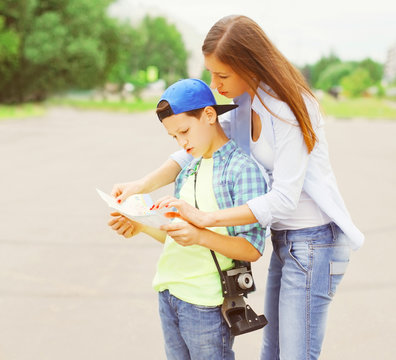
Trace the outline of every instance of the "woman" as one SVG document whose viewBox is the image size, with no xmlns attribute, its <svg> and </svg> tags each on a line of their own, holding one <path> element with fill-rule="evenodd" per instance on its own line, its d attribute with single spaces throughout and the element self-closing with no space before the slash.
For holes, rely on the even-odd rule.
<svg viewBox="0 0 396 360">
<path fill-rule="evenodd" d="M 316 99 L 301 75 L 284 57 L 269 40 L 261 28 L 252 20 L 244 16 L 229 16 L 218 21 L 209 31 L 202 48 L 205 59 L 205 65 L 211 74 L 211 87 L 228 98 L 233 98 L 238 107 L 220 120 L 225 132 L 257 162 L 270 187 L 269 192 L 238 207 L 208 213 L 202 212 L 177 199 L 167 197 L 157 202 L 156 207 L 173 206 L 178 209 L 178 215 L 198 227 L 241 225 L 258 222 L 264 227 L 270 226 L 273 249 L 267 281 L 265 312 L 269 322 L 264 331 L 261 359 L 318 359 L 324 336 L 328 307 L 349 261 L 350 248 L 356 250 L 363 244 L 364 236 L 353 224 L 340 194 L 330 164 L 323 122 Z M 162 167 L 140 180 L 132 183 L 114 185 L 113 194 L 121 201 L 135 192 L 149 192 L 173 181 L 189 157 L 183 151 L 174 154 Z M 167 226 L 168 235 L 182 235 L 177 223 Z"/>
</svg>

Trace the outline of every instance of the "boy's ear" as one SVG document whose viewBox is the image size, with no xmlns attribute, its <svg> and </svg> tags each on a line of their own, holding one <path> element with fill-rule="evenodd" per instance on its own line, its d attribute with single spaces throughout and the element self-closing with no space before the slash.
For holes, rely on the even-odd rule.
<svg viewBox="0 0 396 360">
<path fill-rule="evenodd" d="M 216 111 L 213 107 L 209 106 L 207 106 L 206 108 L 205 106 L 204 112 L 208 120 L 209 124 L 213 124 L 216 123 L 217 119 L 217 115 Z"/>
</svg>

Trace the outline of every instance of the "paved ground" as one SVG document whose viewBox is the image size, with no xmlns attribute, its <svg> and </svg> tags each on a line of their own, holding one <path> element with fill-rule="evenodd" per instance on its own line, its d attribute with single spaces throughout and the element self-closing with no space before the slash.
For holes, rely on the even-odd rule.
<svg viewBox="0 0 396 360">
<path fill-rule="evenodd" d="M 151 113 L 132 115 L 101 112 L 82 112 L 69 109 L 52 109 L 45 117 L 19 120 L 0 120 L 0 360 L 97 360 L 164 359 L 162 338 L 157 311 L 157 298 L 150 285 L 161 246 L 144 235 L 128 240 L 120 239 L 107 226 L 109 208 L 95 193 L 95 186 L 110 192 L 113 183 L 137 178 L 162 163 L 177 147 Z M 328 328 L 321 359 L 394 360 L 396 277 L 394 266 L 394 253 L 396 249 L 396 189 L 396 121 L 337 121 L 329 119 L 326 125 L 332 161 L 342 193 L 356 223 L 366 235 L 366 245 L 352 256 L 352 261 L 331 308 Z M 235 350 L 238 359 L 257 359 L 260 346 L 260 331 L 236 338 Z M 255 310 L 261 310 L 267 265 L 271 248 L 268 244 L 264 257 L 253 265 L 258 289 L 249 299 Z M 172 191 L 172 186 L 153 193 L 154 199 Z"/>
</svg>

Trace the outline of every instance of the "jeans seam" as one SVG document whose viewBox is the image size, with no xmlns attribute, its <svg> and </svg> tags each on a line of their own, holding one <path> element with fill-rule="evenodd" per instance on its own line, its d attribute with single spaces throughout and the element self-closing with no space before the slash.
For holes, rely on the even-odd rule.
<svg viewBox="0 0 396 360">
<path fill-rule="evenodd" d="M 311 291 L 312 277 L 312 273 L 314 258 L 314 249 L 310 246 L 308 246 L 309 252 L 308 256 L 309 260 L 308 262 L 307 279 L 306 287 L 307 291 L 306 298 L 306 321 L 306 359 L 309 360 L 310 353 L 311 335 L 311 329 L 310 325 L 311 321 Z"/>
<path fill-rule="evenodd" d="M 297 265 L 303 272 L 307 274 L 310 268 L 312 268 L 312 266 L 310 267 L 312 259 L 311 258 L 311 254 L 312 250 L 309 245 L 308 247 L 309 251 L 309 259 L 307 268 L 304 267 L 301 263 L 292 253 L 292 248 L 293 242 L 291 241 L 289 241 L 288 248 L 288 252 L 290 256 Z"/>
<path fill-rule="evenodd" d="M 306 359 L 309 360 L 309 356 L 310 340 L 310 296 L 311 291 L 310 286 L 307 290 L 306 303 L 306 330 L 305 328 L 306 334 L 306 350 L 305 348 L 306 355 Z"/>
<path fill-rule="evenodd" d="M 329 281 L 328 294 L 330 297 L 334 297 L 335 294 L 333 293 L 332 289 L 332 285 L 333 275 L 332 275 L 330 270 L 331 270 L 330 266 L 331 266 L 329 262 Z"/>
<path fill-rule="evenodd" d="M 227 336 L 226 331 L 227 331 L 225 326 L 228 326 L 225 322 L 222 315 L 221 314 L 222 320 L 223 336 L 224 340 L 223 345 L 223 359 L 226 359 L 226 350 L 228 346 L 227 341 Z"/>
<path fill-rule="evenodd" d="M 311 319 L 310 317 L 311 309 L 310 311 L 311 305 L 310 301 L 311 299 L 311 282 L 312 270 L 307 271 L 307 285 L 306 306 L 306 312 L 307 310 L 306 317 L 306 359 L 309 360 L 309 352 L 311 340 L 310 323 Z"/>
</svg>

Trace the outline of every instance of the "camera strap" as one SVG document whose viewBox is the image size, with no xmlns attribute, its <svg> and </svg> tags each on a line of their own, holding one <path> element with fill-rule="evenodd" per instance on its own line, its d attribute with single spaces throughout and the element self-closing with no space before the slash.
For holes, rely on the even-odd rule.
<svg viewBox="0 0 396 360">
<path fill-rule="evenodd" d="M 200 159 L 195 166 L 193 174 L 194 174 L 194 196 L 195 206 L 198 210 L 199 208 L 196 197 L 196 191 L 197 177 L 198 171 L 200 167 L 201 163 L 201 159 Z M 212 250 L 210 250 L 212 257 L 214 261 L 219 274 L 222 282 L 224 283 L 225 282 L 224 275 L 218 262 L 215 252 Z"/>
<path fill-rule="evenodd" d="M 251 307 L 244 302 L 243 296 L 224 296 L 225 294 L 223 286 L 226 286 L 227 280 L 221 269 L 214 251 L 210 250 L 212 256 L 221 279 L 224 299 L 221 309 L 222 315 L 228 325 L 233 336 L 239 335 L 263 328 L 268 322 L 264 315 L 257 315 Z M 196 197 L 197 177 L 198 171 L 201 164 L 201 160 L 199 160 L 192 171 L 189 175 L 194 175 L 194 194 L 195 206 L 198 210 L 199 208 Z"/>
</svg>

